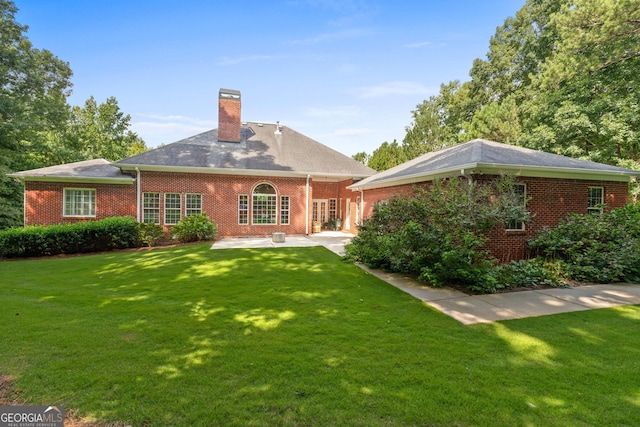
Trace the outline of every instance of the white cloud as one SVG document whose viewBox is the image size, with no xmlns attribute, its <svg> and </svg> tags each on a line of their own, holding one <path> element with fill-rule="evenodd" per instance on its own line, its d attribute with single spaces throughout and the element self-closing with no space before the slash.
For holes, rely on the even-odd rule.
<svg viewBox="0 0 640 427">
<path fill-rule="evenodd" d="M 297 45 L 305 45 L 322 43 L 329 42 L 340 41 L 344 40 L 357 38 L 365 36 L 371 33 L 367 30 L 359 29 L 350 29 L 329 33 L 325 33 L 317 35 L 317 36 L 304 39 L 294 40 L 291 41 L 290 44 Z"/>
<path fill-rule="evenodd" d="M 150 120 L 132 120 L 131 129 L 139 135 L 145 142 L 147 146 L 154 147 L 160 144 L 166 144 L 216 128 L 216 122 L 211 120 L 203 120 L 181 116 L 166 116 L 138 114 L 137 117 L 145 118 Z"/>
<path fill-rule="evenodd" d="M 419 82 L 403 81 L 393 81 L 389 82 L 383 83 L 377 85 L 355 88 L 350 91 L 359 98 L 368 99 L 395 96 L 411 96 L 422 95 L 422 96 L 431 95 L 437 93 L 437 89 L 430 88 Z"/>
<path fill-rule="evenodd" d="M 416 49 L 426 47 L 435 47 L 437 48 L 446 46 L 446 43 L 442 42 L 437 44 L 429 41 L 426 41 L 422 42 L 408 43 L 403 45 L 402 48 L 409 49 Z"/>
<path fill-rule="evenodd" d="M 348 128 L 344 129 L 338 129 L 332 132 L 330 136 L 339 137 L 355 137 L 372 135 L 376 132 L 372 129 L 366 128 Z"/>
<path fill-rule="evenodd" d="M 226 56 L 221 58 L 217 63 L 217 65 L 223 66 L 234 65 L 246 62 L 256 62 L 269 61 L 281 59 L 287 56 L 280 54 L 273 55 L 261 54 L 254 54 L 252 55 L 243 55 L 239 56 L 231 57 Z"/>
<path fill-rule="evenodd" d="M 347 117 L 353 117 L 359 115 L 359 108 L 356 106 L 338 106 L 336 107 L 310 107 L 305 110 L 306 115 L 312 117 L 318 118 Z"/>
</svg>

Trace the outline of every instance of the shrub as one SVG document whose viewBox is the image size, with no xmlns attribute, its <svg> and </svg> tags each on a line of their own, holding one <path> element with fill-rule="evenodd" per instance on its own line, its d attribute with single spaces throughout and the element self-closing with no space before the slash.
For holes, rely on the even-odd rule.
<svg viewBox="0 0 640 427">
<path fill-rule="evenodd" d="M 502 289 L 524 288 L 541 287 L 562 287 L 567 286 L 561 281 L 562 277 L 552 268 L 548 268 L 542 260 L 536 259 L 529 260 L 511 261 L 510 263 L 494 267 L 488 271 L 487 275 L 475 285 L 469 288 L 470 290 L 482 292 L 495 292 Z"/>
<path fill-rule="evenodd" d="M 640 205 L 630 205 L 597 215 L 585 215 L 571 214 L 554 228 L 542 230 L 527 243 L 533 255 L 541 256 L 548 260 L 558 260 L 569 278 L 581 281 L 601 283 L 622 281 L 640 282 Z"/>
<path fill-rule="evenodd" d="M 141 244 L 142 245 L 146 245 L 150 247 L 154 246 L 159 240 L 165 237 L 165 235 L 162 226 L 154 223 L 137 223 L 138 233 L 138 238 Z"/>
<path fill-rule="evenodd" d="M 217 234 L 217 225 L 211 221 L 205 212 L 200 214 L 187 216 L 176 224 L 172 229 L 172 233 L 176 239 L 183 243 L 210 240 L 214 239 Z"/>
<path fill-rule="evenodd" d="M 63 254 L 83 253 L 135 247 L 138 235 L 135 219 L 130 217 L 114 217 L 101 220 L 48 226 L 33 226 L 21 228 L 16 228 L 0 231 L 0 254 L 4 257 L 28 257 Z"/>
<path fill-rule="evenodd" d="M 372 214 L 359 228 L 358 235 L 346 248 L 346 258 L 371 267 L 412 274 L 434 286 L 442 286 L 446 284 L 456 284 L 469 287 L 475 285 L 483 278 L 494 263 L 489 254 L 484 248 L 487 239 L 486 234 L 498 224 L 516 220 L 527 221 L 529 216 L 518 197 L 511 191 L 513 180 L 505 177 L 480 185 L 457 179 L 435 182 L 427 189 L 416 189 L 413 195 L 397 195 L 375 206 Z"/>
</svg>

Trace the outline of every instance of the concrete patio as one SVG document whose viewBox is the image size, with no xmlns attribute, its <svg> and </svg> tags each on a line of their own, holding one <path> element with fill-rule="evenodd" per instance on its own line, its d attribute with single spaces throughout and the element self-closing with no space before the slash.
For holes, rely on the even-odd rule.
<svg viewBox="0 0 640 427">
<path fill-rule="evenodd" d="M 544 289 L 482 295 L 468 295 L 450 288 L 435 288 L 427 286 L 406 275 L 386 272 L 358 265 L 364 270 L 431 306 L 466 325 L 555 314 L 616 306 L 640 304 L 640 285 L 622 284 L 586 285 L 572 288 Z M 354 236 L 346 233 L 326 231 L 308 236 L 286 236 L 284 243 L 275 243 L 271 237 L 255 238 L 237 238 L 225 239 L 215 242 L 211 249 L 244 248 L 288 247 L 324 246 L 339 255 L 344 255 L 344 247 Z"/>
</svg>

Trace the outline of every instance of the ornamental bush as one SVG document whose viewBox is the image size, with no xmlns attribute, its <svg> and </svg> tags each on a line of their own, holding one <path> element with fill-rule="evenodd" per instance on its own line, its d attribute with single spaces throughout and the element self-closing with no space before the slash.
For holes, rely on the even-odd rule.
<svg viewBox="0 0 640 427">
<path fill-rule="evenodd" d="M 427 190 L 416 188 L 413 195 L 397 195 L 376 205 L 371 216 L 359 228 L 358 234 L 346 248 L 346 258 L 364 264 L 370 267 L 411 274 L 434 286 L 453 284 L 469 287 L 476 286 L 484 281 L 495 262 L 484 248 L 487 239 L 486 234 L 498 224 L 503 224 L 515 220 L 528 222 L 529 218 L 520 198 L 512 191 L 514 181 L 507 176 L 482 184 L 469 184 L 466 180 L 456 179 L 435 181 Z"/>
<path fill-rule="evenodd" d="M 138 233 L 135 219 L 131 217 L 114 217 L 101 220 L 46 226 L 32 226 L 20 228 L 13 228 L 0 231 L 0 257 L 30 257 L 51 255 L 83 253 L 135 247 L 138 237 Z"/>
<path fill-rule="evenodd" d="M 497 266 L 491 269 L 485 277 L 475 285 L 469 287 L 469 290 L 486 293 L 493 293 L 500 290 L 519 288 L 554 287 L 563 287 L 568 286 L 562 280 L 561 276 L 556 269 L 539 259 L 532 259 L 528 260 L 512 261 L 510 263 Z"/>
<path fill-rule="evenodd" d="M 158 241 L 165 237 L 163 227 L 158 224 L 152 223 L 137 223 L 138 233 L 138 238 L 141 245 L 146 245 L 149 247 L 155 246 Z"/>
<path fill-rule="evenodd" d="M 601 214 L 570 215 L 553 228 L 543 230 L 527 243 L 533 255 L 560 262 L 563 270 L 568 278 L 580 281 L 601 283 L 625 281 L 640 283 L 640 205 L 630 205 Z"/>
<path fill-rule="evenodd" d="M 217 226 L 208 216 L 205 211 L 204 213 L 188 216 L 181 220 L 173 227 L 171 231 L 175 239 L 183 243 L 199 241 L 213 240 L 217 234 Z"/>
</svg>

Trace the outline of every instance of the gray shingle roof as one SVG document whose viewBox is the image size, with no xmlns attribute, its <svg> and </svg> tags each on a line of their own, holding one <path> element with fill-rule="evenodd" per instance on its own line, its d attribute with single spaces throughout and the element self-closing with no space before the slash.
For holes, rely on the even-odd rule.
<svg viewBox="0 0 640 427">
<path fill-rule="evenodd" d="M 122 172 L 120 168 L 113 166 L 107 159 L 95 159 L 93 160 L 83 161 L 30 170 L 13 173 L 8 176 L 29 180 L 52 181 L 82 181 L 107 182 L 111 181 L 132 182 L 133 180 L 132 176 Z"/>
<path fill-rule="evenodd" d="M 609 165 L 587 161 L 486 140 L 477 139 L 441 150 L 428 153 L 405 163 L 362 180 L 351 187 L 370 188 L 429 180 L 442 176 L 459 174 L 463 168 L 469 173 L 513 173 L 529 176 L 556 176 L 573 175 L 588 179 L 604 176 L 619 177 L 623 179 L 633 176 L 640 176 L 640 172 Z"/>
<path fill-rule="evenodd" d="M 242 125 L 241 139 L 240 143 L 218 141 L 216 129 L 193 136 L 120 161 L 115 164 L 125 167 L 139 166 L 158 167 L 231 169 L 232 170 L 308 173 L 320 175 L 341 175 L 357 177 L 371 176 L 375 171 L 345 155 L 334 150 L 285 126 L 281 126 L 278 134 L 276 124 L 264 124 L 251 122 Z"/>
</svg>

